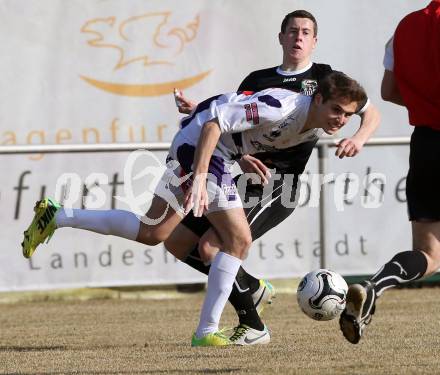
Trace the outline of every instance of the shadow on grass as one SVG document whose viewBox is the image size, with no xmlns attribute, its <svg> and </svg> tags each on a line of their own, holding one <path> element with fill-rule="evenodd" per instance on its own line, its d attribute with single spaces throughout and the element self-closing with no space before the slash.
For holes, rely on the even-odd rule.
<svg viewBox="0 0 440 375">
<path fill-rule="evenodd" d="M 28 346 L 30 347 L 22 346 L 0 346 L 0 352 L 6 352 L 10 351 L 21 352 L 38 352 L 62 350 L 66 350 L 68 348 L 64 346 Z"/>
<path fill-rule="evenodd" d="M 241 370 L 240 368 L 225 368 L 223 369 L 207 369 L 199 370 L 201 369 L 193 370 L 185 370 L 181 369 L 171 370 L 156 370 L 134 371 L 81 371 L 81 374 L 99 375 L 104 374 L 114 375 L 121 374 L 158 374 L 162 373 L 173 374 L 183 374 L 181 373 L 190 374 L 209 374 L 226 373 L 230 373 Z M 76 371 L 63 372 L 38 372 L 39 375 L 51 375 L 74 374 L 78 374 L 78 372 Z M 35 375 L 35 373 L 27 372 L 20 372 L 21 375 Z M 16 373 L 3 373 L 6 375 L 16 375 Z"/>
</svg>

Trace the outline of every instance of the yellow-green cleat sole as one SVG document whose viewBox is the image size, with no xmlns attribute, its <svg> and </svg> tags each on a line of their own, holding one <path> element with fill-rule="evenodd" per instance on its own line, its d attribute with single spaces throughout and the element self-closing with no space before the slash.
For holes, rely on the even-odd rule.
<svg viewBox="0 0 440 375">
<path fill-rule="evenodd" d="M 193 347 L 197 347 L 220 346 L 228 346 L 233 344 L 229 339 L 229 338 L 219 331 L 213 333 L 211 333 L 201 338 L 197 338 L 194 332 L 191 342 L 191 346 Z"/>
<path fill-rule="evenodd" d="M 30 225 L 24 233 L 24 238 L 22 244 L 22 250 L 24 258 L 30 258 L 33 254 L 38 246 L 45 241 L 49 241 L 56 229 L 55 216 L 56 212 L 61 208 L 60 204 L 54 200 L 49 198 L 46 198 L 37 202 L 34 208 L 34 217 Z"/>
</svg>

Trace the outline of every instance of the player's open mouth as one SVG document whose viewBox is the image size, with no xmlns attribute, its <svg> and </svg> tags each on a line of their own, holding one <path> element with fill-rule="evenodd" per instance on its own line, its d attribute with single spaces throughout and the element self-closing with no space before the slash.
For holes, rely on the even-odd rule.
<svg viewBox="0 0 440 375">
<path fill-rule="evenodd" d="M 328 130 L 334 132 L 339 130 L 340 129 L 340 125 L 338 124 L 333 124 L 329 123 L 327 124 L 328 126 Z"/>
</svg>

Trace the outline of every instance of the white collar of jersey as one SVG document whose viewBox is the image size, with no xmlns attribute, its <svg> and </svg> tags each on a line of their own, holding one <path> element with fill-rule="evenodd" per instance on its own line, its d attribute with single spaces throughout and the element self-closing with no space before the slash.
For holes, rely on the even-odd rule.
<svg viewBox="0 0 440 375">
<path fill-rule="evenodd" d="M 308 70 L 312 67 L 312 62 L 310 62 L 307 66 L 302 69 L 294 71 L 286 71 L 281 69 L 281 66 L 277 67 L 277 68 L 276 72 L 281 75 L 286 76 L 297 75 L 302 73 Z"/>
</svg>

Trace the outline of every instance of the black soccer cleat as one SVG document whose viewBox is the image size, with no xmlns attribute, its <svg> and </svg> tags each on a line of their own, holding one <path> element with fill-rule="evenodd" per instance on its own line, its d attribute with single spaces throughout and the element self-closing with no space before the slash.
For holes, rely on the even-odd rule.
<svg viewBox="0 0 440 375">
<path fill-rule="evenodd" d="M 346 299 L 346 307 L 339 319 L 340 328 L 345 338 L 352 344 L 356 344 L 360 341 L 366 326 L 370 323 L 375 310 L 375 306 L 376 296 L 373 282 L 366 281 L 361 284 L 354 284 L 349 287 Z"/>
</svg>

